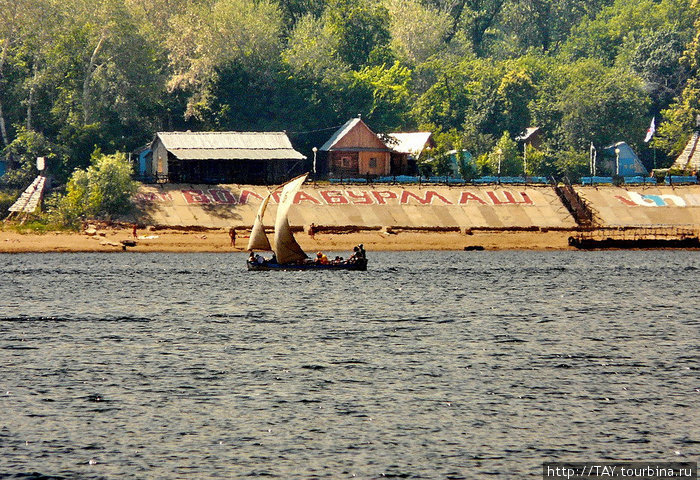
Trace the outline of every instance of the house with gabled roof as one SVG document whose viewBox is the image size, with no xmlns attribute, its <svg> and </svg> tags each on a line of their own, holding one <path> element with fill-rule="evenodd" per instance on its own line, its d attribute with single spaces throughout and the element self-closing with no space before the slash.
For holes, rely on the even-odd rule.
<svg viewBox="0 0 700 480">
<path fill-rule="evenodd" d="M 539 149 L 543 142 L 542 135 L 542 131 L 540 127 L 528 127 L 522 132 L 517 136 L 515 137 L 515 141 L 525 145 L 529 145 L 534 148 Z"/>
<path fill-rule="evenodd" d="M 320 149 L 326 156 L 327 172 L 329 176 L 338 178 L 363 177 L 374 177 L 390 175 L 391 170 L 391 149 L 358 116 L 348 121 L 336 131 Z"/>
<path fill-rule="evenodd" d="M 143 172 L 161 182 L 214 184 L 223 183 L 272 184 L 283 182 L 292 175 L 303 170 L 303 161 L 306 157 L 294 149 L 285 132 L 191 132 L 158 132 L 150 146 L 151 156 L 147 161 Z"/>
</svg>

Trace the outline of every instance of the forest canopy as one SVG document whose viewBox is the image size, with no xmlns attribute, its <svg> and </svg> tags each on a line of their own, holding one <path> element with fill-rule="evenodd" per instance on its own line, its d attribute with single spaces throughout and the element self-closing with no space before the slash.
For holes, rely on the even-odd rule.
<svg viewBox="0 0 700 480">
<path fill-rule="evenodd" d="M 359 113 L 375 132 L 428 130 L 434 132 L 440 151 L 463 147 L 487 165 L 489 156 L 531 125 L 542 128 L 544 144 L 531 156 L 530 175 L 582 174 L 590 142 L 601 147 L 623 140 L 632 145 L 649 168 L 653 158 L 666 167 L 687 141 L 700 111 L 700 7 L 696 0 L 105 0 L 0 0 L 0 146 L 16 163 L 29 162 L 35 154 L 44 154 L 56 162 L 55 173 L 65 181 L 76 168 L 86 169 L 96 148 L 107 154 L 132 151 L 150 141 L 157 130 L 187 130 L 288 131 L 296 147 L 308 155 L 312 147 L 323 144 L 335 128 Z M 643 142 L 651 118 L 656 116 L 657 134 L 649 145 Z"/>
</svg>

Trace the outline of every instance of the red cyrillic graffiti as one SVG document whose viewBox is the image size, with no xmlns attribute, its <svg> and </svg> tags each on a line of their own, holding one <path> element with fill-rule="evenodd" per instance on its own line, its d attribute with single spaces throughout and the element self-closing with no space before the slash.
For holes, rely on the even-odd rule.
<svg viewBox="0 0 700 480">
<path fill-rule="evenodd" d="M 135 200 L 139 201 L 162 202 L 172 202 L 173 199 L 171 194 L 166 192 L 140 192 L 135 195 Z"/>
<path fill-rule="evenodd" d="M 296 194 L 294 201 L 295 204 L 299 204 L 303 201 L 307 201 L 319 205 L 321 204 L 321 202 L 307 193 L 301 191 Z"/>
<path fill-rule="evenodd" d="M 237 200 L 233 194 L 230 191 L 222 189 L 211 189 L 207 191 L 213 199 L 215 203 L 226 204 L 236 204 Z"/>
<path fill-rule="evenodd" d="M 433 199 L 436 198 L 440 199 L 443 203 L 448 205 L 452 205 L 452 203 L 444 197 L 434 191 L 426 191 L 425 196 L 423 197 L 409 191 L 405 190 L 402 193 L 400 201 L 401 204 L 408 204 L 410 199 L 410 198 L 414 198 L 421 204 L 432 204 Z"/>
<path fill-rule="evenodd" d="M 183 196 L 184 196 L 186 203 L 191 204 L 204 204 L 211 203 L 211 201 L 204 192 L 203 190 L 194 189 L 192 190 L 181 190 Z"/>
<path fill-rule="evenodd" d="M 468 204 L 470 201 L 474 201 L 479 203 L 483 205 L 486 205 L 487 203 L 475 194 L 471 192 L 462 192 L 461 196 L 460 197 L 459 204 L 462 205 Z"/>
<path fill-rule="evenodd" d="M 369 192 L 363 191 L 359 194 L 350 191 L 346 191 L 351 200 L 353 204 L 367 205 L 374 204 L 374 201 Z"/>
<path fill-rule="evenodd" d="M 486 193 L 492 201 L 494 205 L 515 204 L 533 204 L 532 200 L 529 197 L 526 193 L 522 192 L 520 194 L 522 198 L 522 201 L 516 201 L 513 194 L 507 190 L 502 192 L 506 200 L 501 200 L 497 198 L 496 192 L 490 191 Z"/>
<path fill-rule="evenodd" d="M 389 191 L 375 191 L 371 193 L 373 194 L 373 195 L 376 199 L 378 204 L 386 204 L 386 200 L 389 199 L 395 199 L 397 198 L 397 194 L 393 192 Z"/>
<path fill-rule="evenodd" d="M 385 205 L 391 203 L 402 205 L 408 205 L 412 203 L 423 205 L 431 205 L 435 203 L 443 205 L 454 205 L 453 201 L 446 196 L 434 190 L 428 190 L 419 193 L 409 190 L 403 190 L 399 193 L 391 190 L 363 191 L 322 190 L 317 193 L 313 191 L 302 191 L 297 193 L 294 200 L 294 204 L 310 203 L 316 205 L 345 205 L 349 204 L 360 205 Z M 187 204 L 207 204 L 211 203 L 228 205 L 249 204 L 252 197 L 262 202 L 264 196 L 251 190 L 243 190 L 239 197 L 227 189 L 204 189 L 180 190 Z M 480 197 L 477 193 L 466 191 L 460 192 L 458 204 L 463 205 L 477 204 L 482 205 L 534 205 L 533 201 L 526 192 L 513 192 L 505 190 L 485 191 L 486 198 Z M 145 201 L 172 201 L 172 196 L 168 193 L 143 192 L 136 194 L 135 199 Z M 636 205 L 633 201 L 620 196 L 615 198 L 628 205 Z M 279 204 L 280 196 L 280 190 L 272 194 L 273 201 Z"/>
<path fill-rule="evenodd" d="M 342 204 L 348 204 L 349 202 L 347 198 L 343 194 L 341 191 L 321 191 L 320 194 L 327 204 L 331 205 Z"/>
<path fill-rule="evenodd" d="M 240 197 L 239 202 L 239 204 L 245 204 L 249 203 L 249 199 L 251 196 L 256 198 L 261 201 L 264 200 L 262 196 L 254 192 L 247 190 L 243 190 Z"/>
</svg>

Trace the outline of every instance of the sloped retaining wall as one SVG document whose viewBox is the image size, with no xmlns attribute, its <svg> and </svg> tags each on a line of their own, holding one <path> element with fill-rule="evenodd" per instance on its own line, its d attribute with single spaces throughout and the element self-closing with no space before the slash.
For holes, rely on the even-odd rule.
<svg viewBox="0 0 700 480">
<path fill-rule="evenodd" d="M 588 205 L 592 208 L 595 222 L 601 226 L 613 227 L 618 226 L 654 226 L 665 225 L 674 226 L 700 226 L 700 186 L 653 186 L 621 187 L 607 186 L 589 187 L 575 187 L 580 196 L 585 199 Z"/>
<path fill-rule="evenodd" d="M 575 228 L 575 222 L 550 186 L 474 186 L 462 187 L 434 186 L 409 186 L 405 187 L 378 185 L 355 187 L 305 185 L 295 200 L 296 205 L 291 211 L 290 222 L 293 227 L 302 227 L 314 224 L 322 228 L 349 229 L 402 229 L 450 230 L 487 229 Z M 139 223 L 161 226 L 194 226 L 214 228 L 249 227 L 263 198 L 269 192 L 265 187 L 237 185 L 188 185 L 166 184 L 157 186 L 145 185 L 140 188 L 136 198 L 139 208 L 136 219 Z M 265 217 L 265 225 L 273 225 L 277 201 L 273 197 Z"/>
</svg>

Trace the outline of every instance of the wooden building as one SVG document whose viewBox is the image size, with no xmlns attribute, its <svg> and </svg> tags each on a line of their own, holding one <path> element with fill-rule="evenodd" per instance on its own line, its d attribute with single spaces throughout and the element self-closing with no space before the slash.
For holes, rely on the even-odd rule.
<svg viewBox="0 0 700 480">
<path fill-rule="evenodd" d="M 389 175 L 391 171 L 391 149 L 358 117 L 350 120 L 334 133 L 328 141 L 319 149 L 326 154 L 326 160 L 327 172 L 320 172 L 336 178 L 365 177 L 377 177 Z"/>
<path fill-rule="evenodd" d="M 146 158 L 143 172 L 157 181 L 177 183 L 214 184 L 225 183 L 270 184 L 280 183 L 296 173 L 302 172 L 305 156 L 293 149 L 290 141 L 285 132 L 158 132 L 151 145 L 151 158 Z"/>
<path fill-rule="evenodd" d="M 529 145 L 534 148 L 538 149 L 542 146 L 543 140 L 542 135 L 542 131 L 540 127 L 529 127 L 514 139 L 518 142 L 524 145 Z"/>
<path fill-rule="evenodd" d="M 386 137 L 385 142 L 392 150 L 390 175 L 414 175 L 418 173 L 417 165 L 419 162 L 425 160 L 429 151 L 435 147 L 435 143 L 430 132 L 411 132 L 407 133 L 389 133 Z"/>
</svg>

